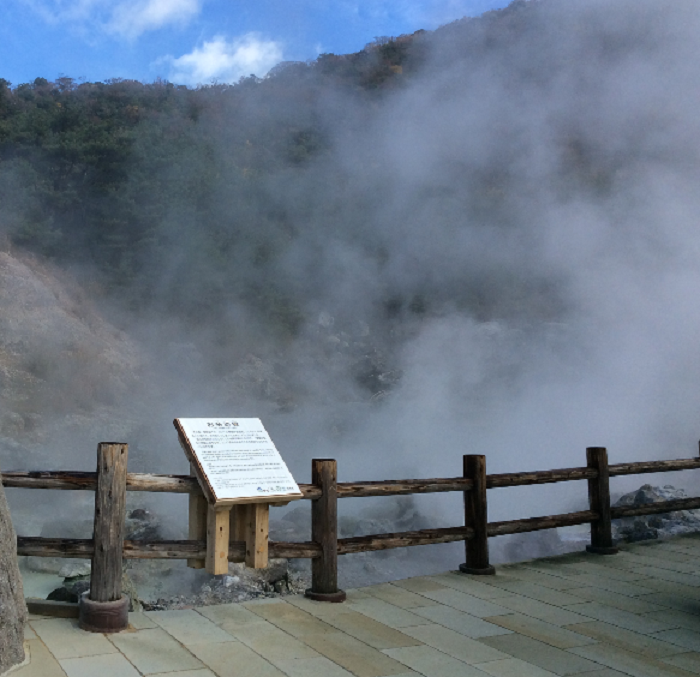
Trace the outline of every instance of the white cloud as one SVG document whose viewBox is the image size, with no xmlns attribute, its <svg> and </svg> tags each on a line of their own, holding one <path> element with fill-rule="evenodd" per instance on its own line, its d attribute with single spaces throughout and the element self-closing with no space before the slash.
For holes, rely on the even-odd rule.
<svg viewBox="0 0 700 677">
<path fill-rule="evenodd" d="M 161 61 L 169 61 L 171 68 L 169 79 L 175 83 L 191 85 L 206 84 L 213 81 L 226 82 L 237 82 L 241 77 L 253 74 L 262 77 L 275 65 L 283 60 L 282 45 L 278 42 L 264 39 L 259 33 L 252 32 L 228 41 L 224 36 L 217 36 L 197 47 L 190 53 L 177 58 L 167 57 Z"/>
<path fill-rule="evenodd" d="M 137 37 L 146 31 L 158 29 L 169 24 L 185 24 L 200 13 L 203 0 L 128 0 L 119 3 L 115 6 L 107 25 L 109 31 L 131 38 Z"/>
<path fill-rule="evenodd" d="M 156 30 L 172 24 L 185 24 L 198 15 L 201 11 L 204 0 L 19 0 L 23 5 L 30 8 L 47 22 L 72 24 L 72 28 L 79 32 L 89 30 L 103 30 L 110 33 L 133 39 L 150 30 Z"/>
</svg>

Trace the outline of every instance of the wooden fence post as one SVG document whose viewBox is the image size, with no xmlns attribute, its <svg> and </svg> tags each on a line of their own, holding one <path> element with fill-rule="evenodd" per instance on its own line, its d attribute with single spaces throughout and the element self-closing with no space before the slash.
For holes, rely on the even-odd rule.
<svg viewBox="0 0 700 677">
<path fill-rule="evenodd" d="M 612 534 L 608 460 L 606 447 L 590 447 L 586 449 L 587 463 L 587 468 L 597 470 L 598 476 L 594 478 L 588 479 L 589 508 L 598 514 L 599 518 L 591 523 L 591 544 L 586 547 L 587 551 L 598 554 L 615 554 L 619 550 L 613 545 Z"/>
<path fill-rule="evenodd" d="M 460 565 L 459 569 L 462 573 L 477 575 L 495 575 L 495 568 L 489 564 L 487 525 L 488 520 L 486 480 L 486 457 L 482 455 L 463 455 L 463 476 L 473 482 L 472 488 L 464 492 L 465 526 L 473 528 L 473 537 L 465 541 L 466 557 L 466 563 Z"/>
<path fill-rule="evenodd" d="M 321 555 L 312 559 L 312 587 L 306 590 L 305 596 L 317 601 L 342 602 L 346 599 L 346 593 L 338 588 L 337 507 L 337 462 L 331 459 L 312 459 L 312 483 L 322 490 L 321 497 L 312 501 L 312 540 L 321 546 Z"/>
<path fill-rule="evenodd" d="M 123 443 L 99 443 L 97 450 L 97 481 L 95 497 L 94 536 L 94 551 L 89 592 L 81 595 L 79 607 L 79 624 L 82 629 L 102 633 L 118 632 L 128 627 L 128 615 L 129 599 L 122 595 L 122 563 L 126 501 L 126 485 L 128 445 Z"/>
</svg>

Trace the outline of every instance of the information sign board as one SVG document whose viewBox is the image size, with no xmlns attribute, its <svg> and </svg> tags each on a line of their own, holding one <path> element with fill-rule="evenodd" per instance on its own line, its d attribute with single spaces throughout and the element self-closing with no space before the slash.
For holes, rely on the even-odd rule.
<svg viewBox="0 0 700 677">
<path fill-rule="evenodd" d="M 183 449 L 194 468 L 204 492 L 210 504 L 227 505 L 242 503 L 269 503 L 284 502 L 304 497 L 259 418 L 182 418 L 173 420 Z"/>
</svg>

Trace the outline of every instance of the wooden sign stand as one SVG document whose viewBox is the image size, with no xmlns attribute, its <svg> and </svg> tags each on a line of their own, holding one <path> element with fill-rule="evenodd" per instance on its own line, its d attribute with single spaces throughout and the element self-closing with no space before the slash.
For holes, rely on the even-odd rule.
<svg viewBox="0 0 700 677">
<path fill-rule="evenodd" d="M 292 500 L 303 497 L 260 422 L 256 419 L 265 436 L 269 446 L 264 448 L 262 453 L 272 454 L 267 465 L 275 466 L 277 459 L 277 482 L 286 482 L 284 492 L 277 495 L 241 496 L 218 496 L 206 470 L 195 441 L 191 439 L 180 419 L 175 419 L 174 423 L 182 449 L 190 462 L 190 474 L 198 479 L 203 494 L 189 494 L 189 539 L 194 540 L 206 540 L 206 559 L 187 559 L 189 568 L 205 568 L 208 573 L 216 575 L 228 573 L 230 544 L 245 541 L 245 558 L 230 560 L 245 562 L 246 566 L 253 568 L 266 568 L 268 563 L 269 505 L 285 505 Z M 220 421 L 230 421 L 234 419 L 212 419 L 216 426 L 221 425 Z M 255 441 L 259 447 L 263 438 L 262 432 Z M 250 421 L 250 419 L 240 419 L 237 421 Z M 232 456 L 238 452 L 230 451 Z M 283 474 L 279 480 L 279 473 Z"/>
</svg>

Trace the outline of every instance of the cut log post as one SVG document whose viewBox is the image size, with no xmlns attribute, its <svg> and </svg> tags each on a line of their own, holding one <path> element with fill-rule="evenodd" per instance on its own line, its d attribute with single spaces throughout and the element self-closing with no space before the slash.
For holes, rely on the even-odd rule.
<svg viewBox="0 0 700 677">
<path fill-rule="evenodd" d="M 217 508 L 209 504 L 207 516 L 207 542 L 206 571 L 213 575 L 219 575 L 228 573 L 229 528 L 230 524 L 230 506 L 226 508 Z"/>
<path fill-rule="evenodd" d="M 312 540 L 321 547 L 321 556 L 312 560 L 312 587 L 306 590 L 305 596 L 313 600 L 339 603 L 346 599 L 346 593 L 338 588 L 338 549 L 337 526 L 337 462 L 331 459 L 312 459 L 312 483 L 318 487 L 322 493 L 318 499 L 312 501 Z"/>
<path fill-rule="evenodd" d="M 268 567 L 269 514 L 269 504 L 261 503 L 247 504 L 245 513 L 246 517 L 245 524 L 246 557 L 245 562 L 246 566 L 258 569 Z"/>
<path fill-rule="evenodd" d="M 473 536 L 465 541 L 466 563 L 460 565 L 459 569 L 462 573 L 476 575 L 495 575 L 495 568 L 489 564 L 488 536 L 487 525 L 488 521 L 486 471 L 486 457 L 482 455 L 464 455 L 463 460 L 463 473 L 465 478 L 472 481 L 472 488 L 464 492 L 465 526 L 473 530 Z"/>
<path fill-rule="evenodd" d="M 598 515 L 597 519 L 591 522 L 591 544 L 586 547 L 587 551 L 598 554 L 615 554 L 619 550 L 613 545 L 612 535 L 608 456 L 606 448 L 600 447 L 588 447 L 586 451 L 588 468 L 597 470 L 597 477 L 588 479 L 589 508 Z"/>
<path fill-rule="evenodd" d="M 126 505 L 126 484 L 128 445 L 123 443 L 99 443 L 97 451 L 97 481 L 95 499 L 94 532 L 94 548 L 89 596 L 86 592 L 80 600 L 79 624 L 82 629 L 94 632 L 118 632 L 127 628 L 129 600 L 122 593 L 122 562 Z"/>
</svg>

